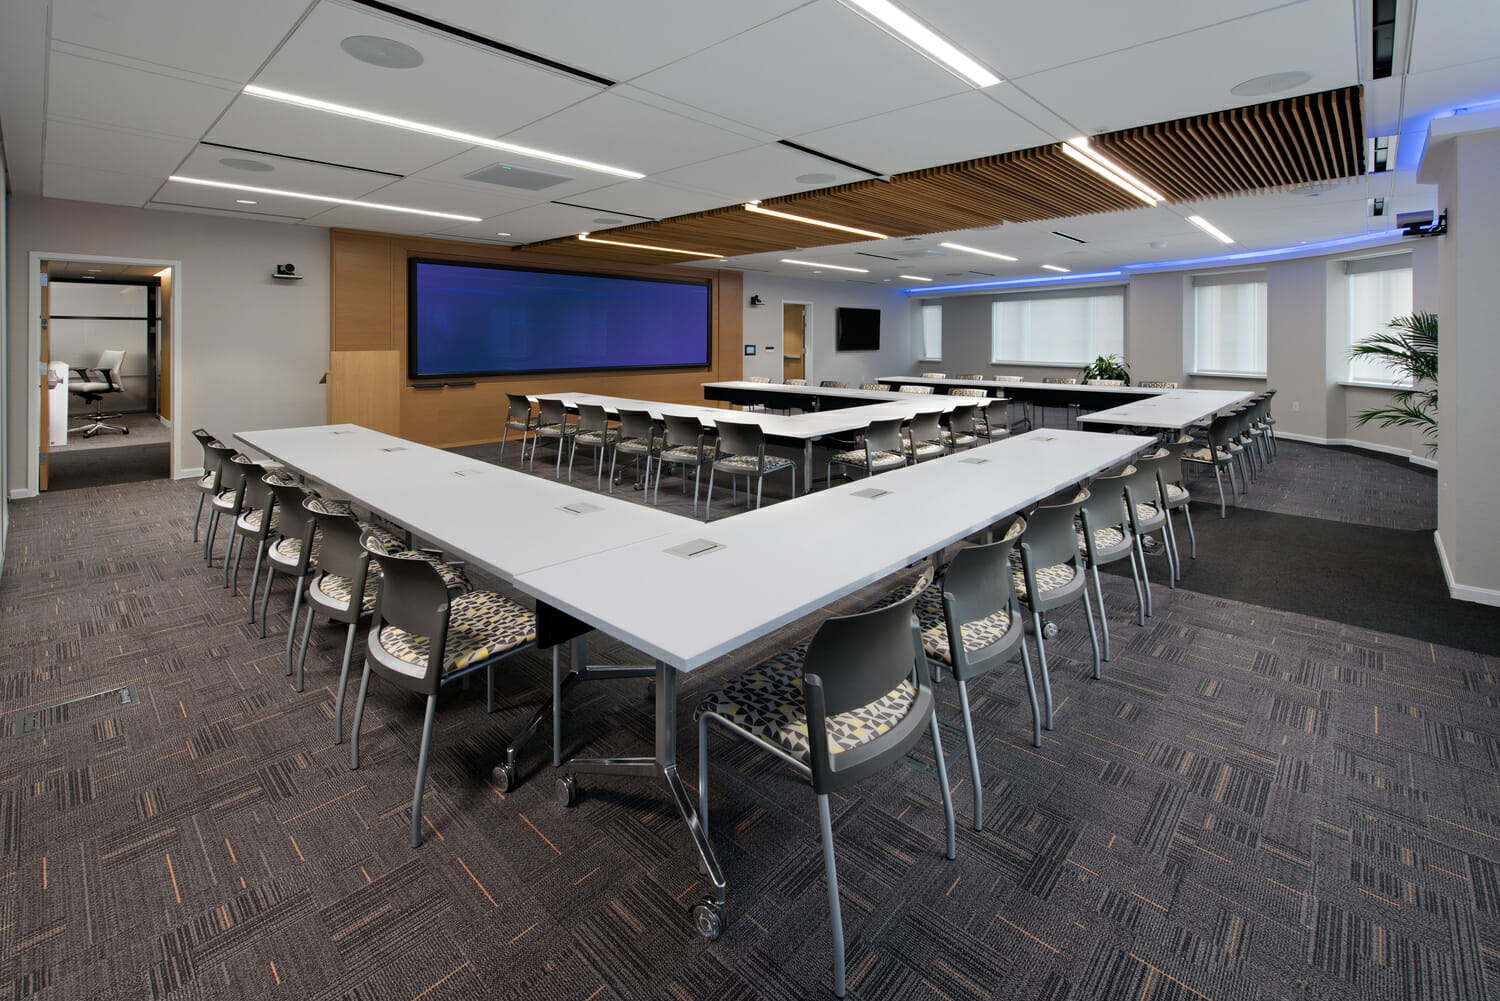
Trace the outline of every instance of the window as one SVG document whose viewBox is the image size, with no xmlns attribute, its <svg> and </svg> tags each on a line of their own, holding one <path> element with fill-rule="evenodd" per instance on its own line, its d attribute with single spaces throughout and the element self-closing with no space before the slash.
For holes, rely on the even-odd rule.
<svg viewBox="0 0 1500 1001">
<path fill-rule="evenodd" d="M 1016 294 L 995 299 L 992 308 L 992 361 L 996 363 L 1083 366 L 1100 355 L 1124 354 L 1124 286 L 1106 288 L 1062 290 Z"/>
<path fill-rule="evenodd" d="M 1265 272 L 1197 276 L 1193 278 L 1195 359 L 1194 372 L 1198 374 L 1227 374 L 1265 377 L 1267 364 L 1267 286 Z"/>
<path fill-rule="evenodd" d="M 925 361 L 937 361 L 942 359 L 942 305 L 937 303 L 926 303 L 921 306 L 921 320 L 922 344 L 921 359 Z"/>
<path fill-rule="evenodd" d="M 1386 331 L 1391 318 L 1413 312 L 1411 255 L 1407 253 L 1348 261 L 1344 263 L 1348 293 L 1348 326 L 1346 346 L 1350 347 L 1373 334 Z M 1394 369 L 1375 360 L 1349 358 L 1348 377 L 1351 381 L 1409 385 L 1411 380 L 1402 378 Z"/>
</svg>

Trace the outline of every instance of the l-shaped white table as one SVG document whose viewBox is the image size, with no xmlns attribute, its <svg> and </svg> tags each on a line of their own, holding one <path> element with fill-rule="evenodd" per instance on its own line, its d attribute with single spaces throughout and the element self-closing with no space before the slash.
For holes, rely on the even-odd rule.
<svg viewBox="0 0 1500 1001">
<path fill-rule="evenodd" d="M 656 659 L 656 730 L 653 756 L 569 762 L 570 771 L 659 777 L 668 787 L 718 894 L 727 884 L 678 772 L 676 756 L 677 675 L 701 668 L 724 654 L 856 591 L 1151 445 L 1149 437 L 1043 429 L 709 524 L 481 462 L 350 424 L 238 433 L 238 441 L 504 579 L 534 598 L 541 618 L 577 623 L 577 630 L 557 630 L 555 643 L 593 627 L 619 639 Z M 558 781 L 569 803 L 575 783 L 570 773 Z M 789 561 L 798 566 L 798 574 L 784 574 Z M 713 896 L 697 906 L 717 909 Z"/>
</svg>

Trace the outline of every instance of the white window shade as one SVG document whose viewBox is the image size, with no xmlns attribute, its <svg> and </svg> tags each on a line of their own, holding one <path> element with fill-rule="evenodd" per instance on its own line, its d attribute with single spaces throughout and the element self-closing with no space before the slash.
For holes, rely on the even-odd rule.
<svg viewBox="0 0 1500 1001">
<path fill-rule="evenodd" d="M 997 363 L 1083 366 L 1101 355 L 1124 355 L 1124 287 L 1110 287 L 1021 294 L 997 298 L 992 305 L 992 361 Z"/>
<path fill-rule="evenodd" d="M 1193 278 L 1195 360 L 1194 373 L 1265 376 L 1267 361 L 1267 285 L 1264 272 L 1200 276 Z"/>
<path fill-rule="evenodd" d="M 1388 332 L 1388 323 L 1397 316 L 1413 312 L 1412 270 L 1410 254 L 1392 256 L 1346 262 L 1349 324 L 1346 343 L 1350 347 L 1373 334 Z M 1351 381 L 1409 385 L 1410 381 L 1393 368 L 1376 360 L 1350 357 L 1348 377 Z"/>
<path fill-rule="evenodd" d="M 922 341 L 921 358 L 926 361 L 937 361 L 942 359 L 942 305 L 938 303 L 924 303 L 921 308 L 921 321 Z"/>
</svg>

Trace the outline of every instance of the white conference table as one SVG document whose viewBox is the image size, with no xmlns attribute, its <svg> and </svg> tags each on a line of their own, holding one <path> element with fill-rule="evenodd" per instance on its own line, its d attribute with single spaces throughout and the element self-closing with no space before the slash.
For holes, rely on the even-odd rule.
<svg viewBox="0 0 1500 1001">
<path fill-rule="evenodd" d="M 780 398 L 790 401 L 789 405 L 797 405 L 801 402 L 812 402 L 820 410 L 867 406 L 873 404 L 893 402 L 915 406 L 918 412 L 934 411 L 945 413 L 964 402 L 947 399 L 943 394 L 916 394 L 887 390 L 870 390 L 829 387 L 799 386 L 774 383 L 759 383 L 746 380 L 731 380 L 701 384 L 706 398 L 738 403 L 747 400 L 775 405 Z"/>
<path fill-rule="evenodd" d="M 1248 400 L 1253 394 L 1248 392 L 1213 390 L 1170 390 L 1163 393 L 1096 413 L 1080 415 L 1077 419 L 1080 424 L 1098 425 L 1102 427 L 1144 428 L 1180 431 L 1197 422 Z"/>
<path fill-rule="evenodd" d="M 979 388 L 1009 393 L 1020 399 L 1029 394 L 1046 393 L 1065 394 L 1070 397 L 1076 394 L 1081 401 L 1091 396 L 1127 396 L 1138 399 L 1143 397 L 1182 390 L 1133 386 L 1109 386 L 1081 383 L 1054 383 L 1029 381 L 969 380 L 912 376 L 879 377 L 875 380 L 883 384 L 932 386 L 936 391 L 957 388 Z M 1184 390 L 1188 392 L 1200 392 L 1196 390 Z"/>
</svg>

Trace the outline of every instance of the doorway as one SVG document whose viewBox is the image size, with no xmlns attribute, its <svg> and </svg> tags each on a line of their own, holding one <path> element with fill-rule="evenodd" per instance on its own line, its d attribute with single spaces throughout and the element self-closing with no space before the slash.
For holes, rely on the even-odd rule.
<svg viewBox="0 0 1500 1001">
<path fill-rule="evenodd" d="M 808 378 L 807 352 L 808 348 L 808 337 L 811 327 L 812 303 L 803 302 L 783 301 L 782 383 L 788 383 L 795 379 L 804 380 Z"/>
<path fill-rule="evenodd" d="M 173 333 L 179 309 L 173 281 L 180 266 L 176 261 L 152 261 L 32 252 L 31 259 L 29 309 L 31 349 L 41 377 L 30 387 L 28 489 L 13 496 L 170 477 L 177 464 L 172 417 L 175 400 Z M 94 383 L 104 391 L 84 396 L 83 384 Z"/>
</svg>

